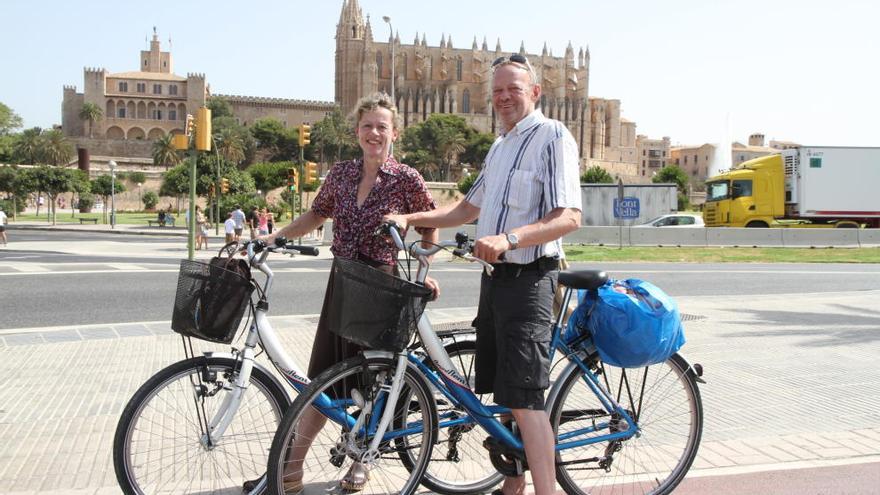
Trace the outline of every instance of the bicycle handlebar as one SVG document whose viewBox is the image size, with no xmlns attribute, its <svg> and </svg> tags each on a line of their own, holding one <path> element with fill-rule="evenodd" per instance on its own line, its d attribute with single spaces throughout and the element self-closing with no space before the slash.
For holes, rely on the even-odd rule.
<svg viewBox="0 0 880 495">
<path fill-rule="evenodd" d="M 451 252 L 455 256 L 471 262 L 479 263 L 486 271 L 490 276 L 495 268 L 486 261 L 472 255 L 473 247 L 473 243 L 469 239 L 467 234 L 462 232 L 456 233 L 455 240 L 446 240 L 433 243 L 427 247 L 420 246 L 421 241 L 416 241 L 412 243 L 407 247 L 400 233 L 399 227 L 395 222 L 387 221 L 382 223 L 377 230 L 377 234 L 389 235 L 398 249 L 407 251 L 413 256 L 419 258 L 426 258 L 440 251 L 449 248 L 454 248 Z"/>
</svg>

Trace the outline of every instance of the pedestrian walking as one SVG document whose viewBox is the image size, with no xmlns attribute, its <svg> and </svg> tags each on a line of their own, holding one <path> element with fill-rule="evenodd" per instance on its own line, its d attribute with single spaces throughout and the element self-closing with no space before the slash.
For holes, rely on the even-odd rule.
<svg viewBox="0 0 880 495">
<path fill-rule="evenodd" d="M 224 223 L 225 243 L 227 244 L 234 241 L 236 236 L 235 233 L 235 222 L 233 218 L 233 214 L 234 213 L 230 212 L 227 214 L 227 218 Z"/>
<path fill-rule="evenodd" d="M 269 234 L 268 224 L 269 214 L 267 208 L 263 207 L 260 211 L 256 213 L 257 218 L 256 222 L 257 226 L 258 235 L 262 236 Z"/>
<path fill-rule="evenodd" d="M 204 214 L 201 210 L 200 206 L 196 205 L 196 245 L 195 249 L 198 250 L 203 246 L 208 250 L 208 232 L 209 224 Z"/>
<path fill-rule="evenodd" d="M 2 207 L 0 207 L 0 241 L 1 239 L 4 247 L 8 244 L 6 231 L 6 227 L 8 224 L 8 218 L 4 211 Z"/>
<path fill-rule="evenodd" d="M 246 219 L 245 213 L 241 209 L 240 205 L 236 204 L 232 216 L 235 224 L 234 231 L 235 237 L 234 241 L 240 241 L 243 230 L 245 225 Z"/>
<path fill-rule="evenodd" d="M 553 301 L 556 288 L 559 262 L 564 258 L 560 237 L 578 228 L 581 215 L 578 153 L 574 138 L 561 122 L 547 118 L 535 107 L 542 91 L 527 57 L 520 54 L 495 59 L 492 65 L 492 104 L 503 130 L 488 152 L 483 169 L 464 199 L 438 210 L 386 217 L 402 226 L 453 227 L 478 219 L 474 255 L 495 265 L 493 276 L 482 276 L 477 318 L 473 321 L 477 331 L 475 394 L 494 393 L 495 402 L 509 408 L 521 432 L 536 495 L 555 494 L 554 435 L 544 408 L 544 391 L 549 385 L 549 349 Z M 499 494 L 520 494 L 525 492 L 525 477 L 506 477 Z"/>
</svg>

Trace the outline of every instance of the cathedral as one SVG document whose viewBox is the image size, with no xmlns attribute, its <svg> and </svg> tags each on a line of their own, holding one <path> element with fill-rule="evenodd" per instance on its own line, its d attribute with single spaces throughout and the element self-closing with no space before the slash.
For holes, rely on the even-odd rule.
<svg viewBox="0 0 880 495">
<path fill-rule="evenodd" d="M 369 16 L 364 16 L 357 0 L 344 0 L 336 31 L 335 78 L 335 100 L 345 113 L 351 111 L 360 96 L 376 91 L 392 92 L 405 127 L 423 121 L 432 113 L 449 113 L 463 117 L 474 127 L 484 132 L 496 132 L 496 123 L 491 104 L 491 64 L 496 58 L 511 54 L 502 50 L 499 39 L 490 51 L 485 37 L 480 44 L 475 36 L 469 48 L 455 48 L 451 36 L 441 35 L 440 46 L 429 46 L 424 33 L 415 36 L 411 44 L 402 43 L 398 33 L 394 33 L 385 41 L 375 41 Z M 569 42 L 562 57 L 555 57 L 545 44 L 540 55 L 529 53 L 520 44 L 519 53 L 526 56 L 534 67 L 543 91 L 539 107 L 546 116 L 564 122 L 577 140 L 583 166 L 600 165 L 617 175 L 636 175 L 637 141 L 635 124 L 620 117 L 620 101 L 589 96 L 590 56 L 589 48 L 574 49 Z"/>
</svg>

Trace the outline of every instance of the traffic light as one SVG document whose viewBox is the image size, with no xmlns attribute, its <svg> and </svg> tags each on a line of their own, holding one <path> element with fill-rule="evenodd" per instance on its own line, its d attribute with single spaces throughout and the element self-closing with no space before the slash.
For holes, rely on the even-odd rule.
<svg viewBox="0 0 880 495">
<path fill-rule="evenodd" d="M 287 183 L 289 191 L 294 192 L 298 191 L 298 177 L 297 170 L 294 166 L 288 169 L 288 179 Z"/>
<path fill-rule="evenodd" d="M 309 184 L 318 181 L 317 163 L 313 162 L 306 162 L 305 167 L 304 179 L 304 183 Z"/>
<path fill-rule="evenodd" d="M 307 124 L 301 124 L 299 127 L 299 146 L 303 147 L 310 144 L 311 125 Z"/>
<path fill-rule="evenodd" d="M 211 110 L 205 106 L 198 109 L 196 121 L 196 127 L 195 131 L 196 135 L 195 144 L 196 149 L 200 151 L 210 151 L 212 138 L 211 131 Z"/>
<path fill-rule="evenodd" d="M 227 194 L 229 191 L 229 181 L 228 179 L 224 177 L 225 178 L 221 178 L 220 189 L 223 194 Z"/>
<path fill-rule="evenodd" d="M 209 185 L 209 197 L 214 197 L 216 192 L 215 187 L 215 186 L 213 183 Z"/>
<path fill-rule="evenodd" d="M 185 135 L 188 137 L 193 135 L 195 130 L 195 120 L 193 114 L 187 114 L 186 117 L 185 131 Z"/>
<path fill-rule="evenodd" d="M 189 139 L 188 135 L 184 134 L 174 134 L 172 137 L 172 141 L 174 149 L 180 151 L 184 151 L 188 149 L 189 143 Z"/>
</svg>

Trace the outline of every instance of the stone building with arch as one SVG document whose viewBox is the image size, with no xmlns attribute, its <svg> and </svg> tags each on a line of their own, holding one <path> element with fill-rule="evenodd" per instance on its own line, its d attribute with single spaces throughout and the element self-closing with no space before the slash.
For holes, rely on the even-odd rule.
<svg viewBox="0 0 880 495">
<path fill-rule="evenodd" d="M 190 73 L 185 77 L 174 74 L 172 54 L 162 50 L 155 29 L 149 50 L 140 51 L 139 71 L 112 73 L 103 68 L 84 68 L 83 92 L 79 93 L 75 86 L 64 86 L 62 108 L 62 129 L 65 135 L 75 138 L 152 141 L 168 134 L 183 132 L 187 113 L 191 113 L 205 104 L 209 90 L 204 74 Z M 80 111 L 85 103 L 96 104 L 103 112 L 103 118 L 91 125 L 80 118 Z"/>
</svg>

